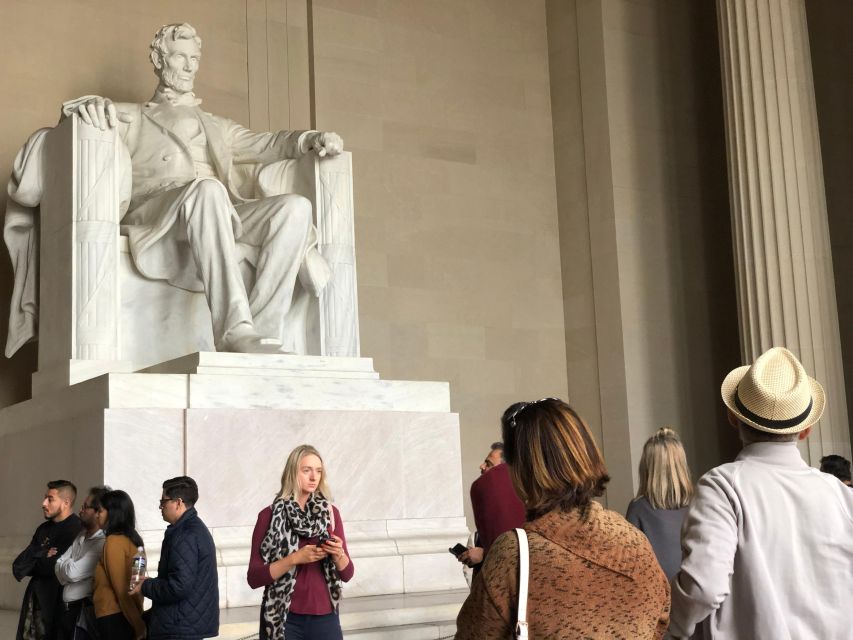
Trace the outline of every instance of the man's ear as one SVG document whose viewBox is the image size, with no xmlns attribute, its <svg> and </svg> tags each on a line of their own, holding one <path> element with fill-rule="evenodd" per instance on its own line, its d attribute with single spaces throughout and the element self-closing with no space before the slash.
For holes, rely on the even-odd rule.
<svg viewBox="0 0 853 640">
<path fill-rule="evenodd" d="M 812 428 L 810 425 L 809 427 L 798 433 L 798 440 L 804 440 L 810 435 Z"/>
<path fill-rule="evenodd" d="M 152 50 L 149 57 L 153 65 L 158 71 L 162 69 L 163 65 L 161 54 L 158 50 Z"/>
<path fill-rule="evenodd" d="M 735 430 L 739 430 L 739 426 L 740 422 L 739 418 L 729 409 L 727 407 L 727 418 L 728 422 Z"/>
</svg>

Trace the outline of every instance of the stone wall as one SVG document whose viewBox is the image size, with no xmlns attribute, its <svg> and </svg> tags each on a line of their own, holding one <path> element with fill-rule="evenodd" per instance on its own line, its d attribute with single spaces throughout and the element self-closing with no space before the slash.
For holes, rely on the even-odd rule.
<svg viewBox="0 0 853 640">
<path fill-rule="evenodd" d="M 849 286 L 848 274 L 853 272 L 853 184 L 851 178 L 853 163 L 853 130 L 851 126 L 850 104 L 853 100 L 853 78 L 850 61 L 853 57 L 853 44 L 849 36 L 853 27 L 853 5 L 843 0 L 806 0 L 806 4 L 824 178 L 838 312 L 848 409 L 853 403 L 853 287 Z"/>
<path fill-rule="evenodd" d="M 362 353 L 371 356 L 383 377 L 450 380 L 453 411 L 460 412 L 464 483 L 466 490 L 491 442 L 500 438 L 499 415 L 514 400 L 567 395 L 563 313 L 544 2 L 433 1 L 314 0 L 313 11 L 317 127 L 343 132 L 353 156 Z"/>
<path fill-rule="evenodd" d="M 670 425 L 682 434 L 695 476 L 731 456 L 738 442 L 726 425 L 718 387 L 726 371 L 740 363 L 726 174 L 721 89 L 714 3 L 555 0 L 547 3 L 562 261 L 569 393 L 602 439 L 612 477 L 607 504 L 622 511 L 635 490 L 634 476 L 645 439 L 661 426 Z"/>
</svg>

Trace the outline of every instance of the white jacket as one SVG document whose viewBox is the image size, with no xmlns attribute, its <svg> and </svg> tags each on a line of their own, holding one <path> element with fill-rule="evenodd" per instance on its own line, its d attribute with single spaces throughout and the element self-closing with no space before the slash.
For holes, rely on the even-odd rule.
<svg viewBox="0 0 853 640">
<path fill-rule="evenodd" d="M 696 625 L 710 615 L 704 626 L 706 638 L 740 640 L 848 640 L 853 637 L 853 491 L 835 478 L 810 467 L 802 460 L 795 442 L 789 443 L 757 443 L 745 447 L 734 462 L 714 468 L 700 479 L 682 531 L 683 563 L 672 583 L 672 608 L 670 632 L 676 638 L 688 638 Z"/>
</svg>

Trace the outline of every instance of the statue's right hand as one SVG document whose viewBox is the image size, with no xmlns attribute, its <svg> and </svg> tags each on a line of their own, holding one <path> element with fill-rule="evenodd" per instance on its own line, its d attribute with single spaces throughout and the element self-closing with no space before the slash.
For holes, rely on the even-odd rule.
<svg viewBox="0 0 853 640">
<path fill-rule="evenodd" d="M 83 121 L 92 126 L 105 130 L 108 128 L 115 128 L 119 121 L 126 123 L 130 123 L 134 118 L 129 114 L 124 112 L 117 112 L 115 106 L 109 98 L 95 97 L 79 105 L 76 111 Z"/>
</svg>

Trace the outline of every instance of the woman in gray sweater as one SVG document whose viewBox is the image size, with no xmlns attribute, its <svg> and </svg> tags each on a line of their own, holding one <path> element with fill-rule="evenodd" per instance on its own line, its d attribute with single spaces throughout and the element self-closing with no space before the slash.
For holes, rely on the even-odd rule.
<svg viewBox="0 0 853 640">
<path fill-rule="evenodd" d="M 669 580 L 678 572 L 682 560 L 680 541 L 681 526 L 693 493 L 693 487 L 684 449 L 678 435 L 670 428 L 661 428 L 645 443 L 639 467 L 639 492 L 627 509 L 626 519 L 643 532 L 649 540 L 660 565 Z"/>
</svg>

